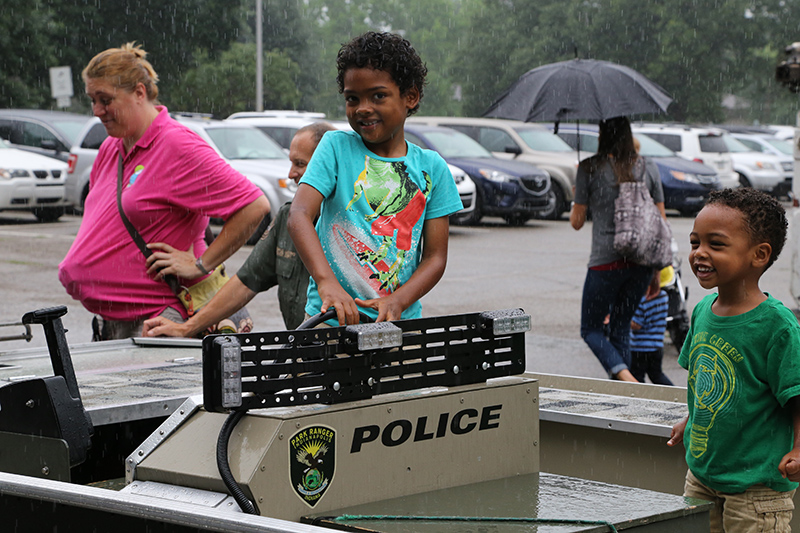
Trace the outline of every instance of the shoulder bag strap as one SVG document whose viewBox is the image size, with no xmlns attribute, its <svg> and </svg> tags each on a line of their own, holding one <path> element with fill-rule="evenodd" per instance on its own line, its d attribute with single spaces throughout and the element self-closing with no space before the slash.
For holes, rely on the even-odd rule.
<svg viewBox="0 0 800 533">
<path fill-rule="evenodd" d="M 117 192 L 117 207 L 124 225 L 135 243 L 146 259 L 153 253 L 146 245 L 146 243 L 140 234 L 129 220 L 124 212 L 121 201 L 123 177 L 123 159 L 122 154 L 119 154 L 118 159 Z M 175 295 L 180 294 L 181 288 L 177 278 L 172 274 L 164 276 L 164 281 L 167 283 Z"/>
</svg>

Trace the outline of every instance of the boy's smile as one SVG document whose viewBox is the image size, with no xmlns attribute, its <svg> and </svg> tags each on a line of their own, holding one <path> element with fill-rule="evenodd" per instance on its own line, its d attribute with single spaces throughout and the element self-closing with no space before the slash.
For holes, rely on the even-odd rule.
<svg viewBox="0 0 800 533">
<path fill-rule="evenodd" d="M 690 265 L 701 286 L 705 289 L 717 288 L 721 291 L 732 290 L 737 291 L 748 280 L 755 277 L 756 282 L 762 270 L 754 264 L 759 243 L 753 244 L 743 216 L 738 210 L 718 204 L 712 204 L 703 208 L 696 217 L 693 230 L 690 235 L 691 249 L 689 256 Z"/>
<path fill-rule="evenodd" d="M 369 149 L 377 155 L 390 158 L 403 157 L 406 153 L 406 149 L 403 128 L 409 110 L 416 106 L 419 100 L 419 91 L 414 87 L 402 95 L 398 86 L 387 71 L 365 67 L 363 68 L 349 68 L 345 73 L 343 79 L 343 93 L 346 105 L 346 114 L 350 125 L 361 137 Z"/>
</svg>

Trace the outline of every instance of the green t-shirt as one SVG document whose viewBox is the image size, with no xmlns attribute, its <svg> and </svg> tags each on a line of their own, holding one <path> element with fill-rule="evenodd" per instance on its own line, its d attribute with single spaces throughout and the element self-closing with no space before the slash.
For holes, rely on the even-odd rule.
<svg viewBox="0 0 800 533">
<path fill-rule="evenodd" d="M 782 303 L 771 296 L 752 311 L 736 316 L 722 317 L 714 315 L 710 307 L 717 297 L 715 293 L 703 299 L 694 309 L 689 333 L 679 358 L 679 364 L 688 370 L 688 399 L 689 418 L 684 436 L 687 463 L 693 474 L 708 487 L 726 493 L 740 493 L 759 482 L 777 491 L 790 491 L 799 485 L 782 478 L 778 466 L 782 458 L 793 446 L 792 414 L 786 406 L 787 401 L 800 393 L 800 327 L 796 318 Z"/>
</svg>

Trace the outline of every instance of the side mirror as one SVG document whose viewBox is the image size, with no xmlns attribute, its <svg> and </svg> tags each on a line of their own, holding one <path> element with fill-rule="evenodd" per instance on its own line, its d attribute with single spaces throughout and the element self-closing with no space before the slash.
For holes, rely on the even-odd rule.
<svg viewBox="0 0 800 533">
<path fill-rule="evenodd" d="M 55 140 L 42 140 L 40 146 L 44 149 L 48 150 L 52 150 L 56 152 L 59 152 L 58 146 Z"/>
<path fill-rule="evenodd" d="M 515 154 L 513 155 L 518 156 L 522 153 L 522 149 L 518 146 L 514 145 L 512 146 L 506 146 L 505 149 L 505 153 Z"/>
</svg>

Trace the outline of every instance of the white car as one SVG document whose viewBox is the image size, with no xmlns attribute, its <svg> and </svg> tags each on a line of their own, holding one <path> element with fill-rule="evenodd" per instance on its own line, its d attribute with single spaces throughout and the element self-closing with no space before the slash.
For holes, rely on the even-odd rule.
<svg viewBox="0 0 800 533">
<path fill-rule="evenodd" d="M 738 133 L 734 132 L 730 134 L 747 147 L 754 151 L 777 156 L 781 164 L 784 174 L 785 179 L 791 180 L 793 176 L 794 162 L 793 149 L 791 140 L 780 139 L 776 137 L 766 134 L 752 133 Z"/>
<path fill-rule="evenodd" d="M 447 164 L 456 184 L 463 206 L 463 209 L 454 214 L 456 216 L 464 215 L 474 211 L 476 203 L 476 188 L 475 184 L 465 171 L 455 165 Z"/>
<path fill-rule="evenodd" d="M 734 170 L 733 161 L 723 137 L 724 132 L 716 128 L 701 128 L 677 124 L 649 124 L 641 125 L 633 124 L 634 133 L 641 132 L 684 158 L 702 163 L 712 168 L 717 172 L 721 188 L 739 187 L 739 174 Z"/>
<path fill-rule="evenodd" d="M 781 162 L 776 156 L 754 151 L 729 134 L 724 134 L 722 137 L 730 152 L 734 165 L 734 169 L 739 175 L 740 186 L 751 187 L 779 196 L 784 195 L 788 192 L 785 186 L 785 177 Z"/>
<path fill-rule="evenodd" d="M 323 113 L 300 113 L 293 115 L 279 116 L 267 115 L 263 113 L 245 112 L 231 115 L 226 121 L 249 125 L 257 128 L 268 135 L 279 144 L 288 152 L 292 138 L 299 129 L 316 122 L 327 121 L 338 129 L 349 130 L 352 129 L 347 122 L 339 121 L 328 121 Z"/>
<path fill-rule="evenodd" d="M 67 164 L 55 158 L 13 148 L 5 141 L 0 138 L 0 210 L 30 211 L 42 222 L 53 222 L 63 215 L 68 204 L 64 198 L 64 186 Z"/>
</svg>

